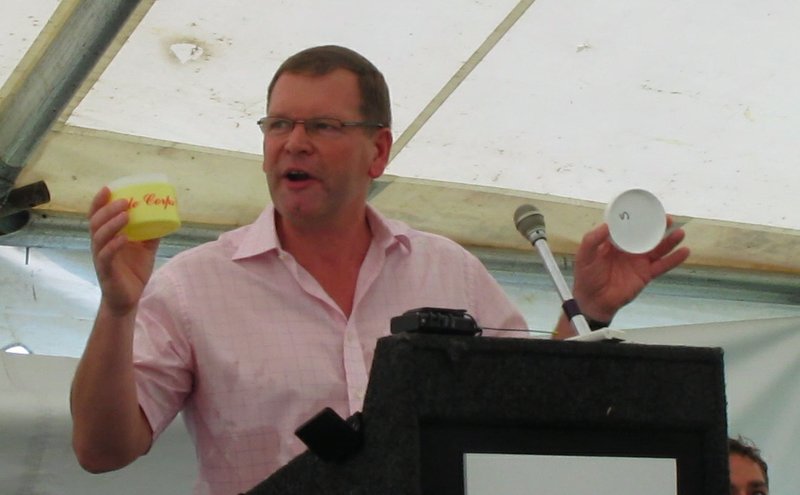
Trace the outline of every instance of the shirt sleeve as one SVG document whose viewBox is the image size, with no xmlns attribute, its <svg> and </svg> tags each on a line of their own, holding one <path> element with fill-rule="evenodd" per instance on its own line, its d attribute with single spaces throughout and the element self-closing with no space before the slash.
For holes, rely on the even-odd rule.
<svg viewBox="0 0 800 495">
<path fill-rule="evenodd" d="M 186 397 L 191 393 L 194 373 L 191 347 L 186 322 L 180 306 L 181 294 L 176 283 L 161 269 L 154 274 L 146 288 L 137 313 L 133 352 L 134 370 L 139 404 L 146 416 L 153 431 L 154 440 L 160 435 L 183 407 Z"/>
<path fill-rule="evenodd" d="M 468 280 L 471 305 L 474 309 L 472 315 L 476 320 L 479 326 L 488 328 L 499 329 L 528 330 L 528 326 L 523 316 L 494 277 L 489 272 L 479 259 L 465 250 L 467 268 L 466 272 L 470 274 Z M 492 333 L 491 335 L 503 336 L 508 334 L 498 333 Z M 519 336 L 523 334 L 513 334 Z"/>
</svg>

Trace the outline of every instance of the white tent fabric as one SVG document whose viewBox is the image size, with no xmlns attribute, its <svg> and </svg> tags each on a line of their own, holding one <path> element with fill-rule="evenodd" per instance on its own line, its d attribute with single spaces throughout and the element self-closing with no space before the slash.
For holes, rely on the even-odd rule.
<svg viewBox="0 0 800 495">
<path fill-rule="evenodd" d="M 184 428 L 178 423 L 169 428 L 149 454 L 123 470 L 103 475 L 90 475 L 80 470 L 70 449 L 70 426 L 68 400 L 69 386 L 77 361 L 73 358 L 38 356 L 17 356 L 0 353 L 0 415 L 3 419 L 0 435 L 0 475 L 4 493 L 54 495 L 79 493 L 85 495 L 113 493 L 120 495 L 154 493 L 168 495 L 189 493 L 195 470 L 194 454 Z M 744 435 L 756 441 L 763 449 L 770 467 L 771 491 L 775 493 L 791 493 L 800 482 L 800 474 L 795 467 L 800 451 L 797 439 L 800 432 L 800 419 L 796 412 L 800 404 L 800 383 L 796 380 L 800 370 L 800 317 L 728 323 L 626 330 L 628 340 L 639 343 L 720 347 L 724 349 L 729 431 L 733 435 Z"/>
<path fill-rule="evenodd" d="M 526 246 L 511 226 L 511 213 L 521 202 L 534 199 L 545 214 L 556 253 L 571 254 L 584 231 L 602 220 L 602 206 L 624 189 L 642 187 L 655 192 L 670 213 L 690 218 L 687 241 L 695 249 L 687 264 L 798 273 L 799 210 L 793 207 L 800 170 L 794 164 L 797 115 L 786 102 L 800 76 L 791 62 L 800 6 L 788 0 L 765 0 L 755 3 L 710 2 L 633 0 L 608 3 L 579 0 L 443 0 L 315 2 L 144 0 L 115 43 L 25 164 L 15 186 L 46 181 L 53 199 L 38 210 L 55 214 L 87 212 L 89 199 L 100 186 L 124 174 L 164 171 L 179 185 L 179 209 L 186 224 L 211 223 L 228 228 L 254 219 L 267 198 L 259 166 L 260 134 L 253 122 L 264 113 L 265 87 L 280 61 L 302 48 L 325 43 L 343 44 L 364 53 L 384 71 L 391 86 L 396 142 L 384 187 L 372 201 L 383 212 L 472 245 L 520 249 Z M 0 94 L 5 104 L 26 88 L 19 81 L 39 52 L 29 48 L 37 32 L 44 44 L 63 27 L 66 11 L 85 0 L 11 2 L 2 20 L 10 31 L 0 46 L 0 79 L 8 78 Z M 11 137 L 10 125 L 0 127 L 0 137 Z M 15 124 L 25 112 L 9 112 Z M 55 7 L 54 21 L 44 21 Z"/>
</svg>

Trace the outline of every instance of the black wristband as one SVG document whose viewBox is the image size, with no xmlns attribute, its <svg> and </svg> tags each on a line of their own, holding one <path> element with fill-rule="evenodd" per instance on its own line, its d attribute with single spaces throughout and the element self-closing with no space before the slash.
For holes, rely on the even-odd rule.
<svg viewBox="0 0 800 495">
<path fill-rule="evenodd" d="M 587 322 L 589 327 L 591 331 L 595 331 L 604 328 L 608 328 L 612 321 L 605 322 L 596 320 L 586 317 Z"/>
</svg>

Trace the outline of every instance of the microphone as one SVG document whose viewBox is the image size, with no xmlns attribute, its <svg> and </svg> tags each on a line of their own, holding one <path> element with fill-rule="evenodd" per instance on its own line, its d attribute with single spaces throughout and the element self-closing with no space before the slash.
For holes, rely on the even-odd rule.
<svg viewBox="0 0 800 495">
<path fill-rule="evenodd" d="M 527 203 L 518 207 L 514 214 L 514 221 L 517 229 L 537 250 L 551 278 L 562 301 L 562 309 L 577 332 L 579 336 L 590 335 L 591 331 L 585 318 L 581 313 L 577 303 L 574 299 L 568 286 L 559 269 L 546 240 L 545 223 L 542 213 L 535 207 Z"/>
</svg>

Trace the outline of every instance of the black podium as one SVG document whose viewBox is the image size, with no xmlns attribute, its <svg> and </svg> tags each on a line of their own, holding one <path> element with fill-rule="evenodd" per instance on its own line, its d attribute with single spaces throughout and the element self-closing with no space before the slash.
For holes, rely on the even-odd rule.
<svg viewBox="0 0 800 495">
<path fill-rule="evenodd" d="M 383 338 L 378 341 L 362 416 L 363 445 L 356 452 L 340 461 L 323 461 L 313 452 L 305 452 L 248 492 L 252 495 L 285 494 L 347 494 L 462 495 L 464 491 L 464 453 L 494 453 L 672 459 L 675 463 L 677 495 L 725 495 L 729 494 L 726 409 L 722 353 L 721 349 L 600 342 L 562 342 L 549 340 L 402 334 Z"/>
</svg>

